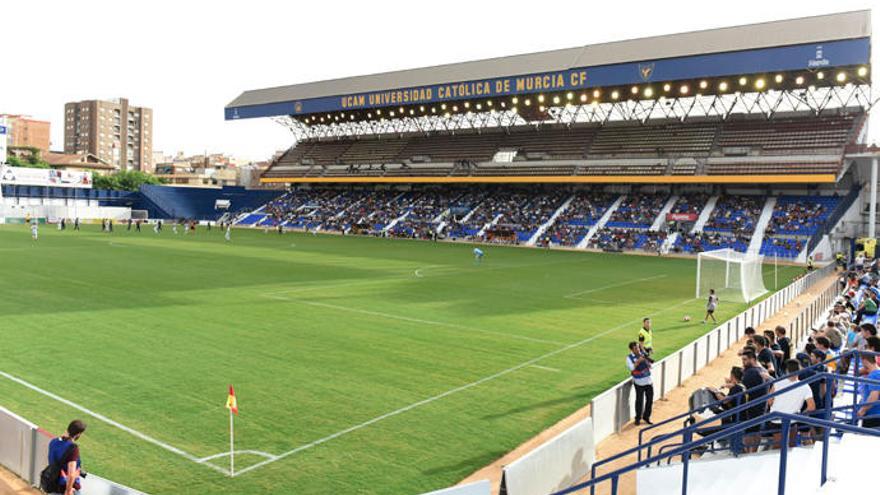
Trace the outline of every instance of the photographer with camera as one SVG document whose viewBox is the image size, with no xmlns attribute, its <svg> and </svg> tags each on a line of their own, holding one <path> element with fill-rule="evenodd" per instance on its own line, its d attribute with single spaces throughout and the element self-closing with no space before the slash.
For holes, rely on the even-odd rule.
<svg viewBox="0 0 880 495">
<path fill-rule="evenodd" d="M 63 435 L 50 441 L 48 449 L 48 459 L 49 465 L 41 472 L 40 487 L 47 493 L 54 493 L 68 495 L 78 495 L 81 488 L 82 480 L 87 476 L 81 465 L 79 446 L 75 443 L 84 433 L 86 426 L 81 420 L 73 420 Z"/>
<path fill-rule="evenodd" d="M 651 375 L 651 369 L 652 361 L 641 344 L 634 342 L 629 342 L 629 353 L 626 359 L 626 363 L 631 375 L 636 395 L 635 408 L 635 425 L 639 425 L 643 421 L 648 424 L 653 424 L 650 420 L 652 408 L 654 390 Z"/>
</svg>

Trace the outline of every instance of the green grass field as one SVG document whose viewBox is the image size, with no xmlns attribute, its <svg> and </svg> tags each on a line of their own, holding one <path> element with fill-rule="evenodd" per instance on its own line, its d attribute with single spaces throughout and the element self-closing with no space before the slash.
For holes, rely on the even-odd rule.
<svg viewBox="0 0 880 495">
<path fill-rule="evenodd" d="M 236 419 L 236 450 L 263 452 L 236 455 L 236 471 L 270 461 L 233 478 L 223 475 L 229 458 L 221 457 L 199 464 L 0 375 L 0 404 L 58 434 L 72 417 L 82 417 L 90 426 L 81 442 L 86 469 L 149 493 L 417 493 L 453 484 L 589 402 L 590 398 L 624 378 L 626 343 L 634 338 L 644 315 L 654 317 L 658 355 L 670 353 L 711 328 L 701 324 L 703 301 L 693 300 L 695 260 L 491 247 L 482 265 L 475 266 L 469 245 L 361 238 L 235 231 L 229 244 L 218 230 L 188 236 L 154 232 L 101 234 L 93 226 L 80 233 L 44 226 L 35 244 L 24 225 L 0 226 L 0 370 L 200 459 L 229 451 L 226 385 L 235 384 L 241 412 Z M 722 301 L 718 316 L 727 319 L 745 306 Z M 783 268 L 779 280 L 788 280 L 799 268 Z"/>
</svg>

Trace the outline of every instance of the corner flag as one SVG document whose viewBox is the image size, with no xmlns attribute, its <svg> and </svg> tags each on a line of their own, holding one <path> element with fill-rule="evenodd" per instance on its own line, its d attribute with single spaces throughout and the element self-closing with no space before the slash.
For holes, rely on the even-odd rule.
<svg viewBox="0 0 880 495">
<path fill-rule="evenodd" d="M 226 408 L 230 410 L 231 413 L 238 414 L 238 410 L 237 401 L 234 390 L 232 385 L 230 385 L 229 388 L 228 396 L 226 404 Z"/>
</svg>

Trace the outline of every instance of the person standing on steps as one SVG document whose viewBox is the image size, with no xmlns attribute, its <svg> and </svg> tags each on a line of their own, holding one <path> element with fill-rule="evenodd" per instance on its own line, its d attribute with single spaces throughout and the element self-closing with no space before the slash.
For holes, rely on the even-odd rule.
<svg viewBox="0 0 880 495">
<path fill-rule="evenodd" d="M 648 424 L 653 424 L 650 419 L 651 418 L 653 398 L 653 384 L 651 376 L 651 361 L 642 351 L 637 342 L 629 342 L 629 353 L 626 359 L 626 364 L 631 376 L 636 395 L 635 408 L 635 425 L 640 425 L 642 421 Z"/>
</svg>

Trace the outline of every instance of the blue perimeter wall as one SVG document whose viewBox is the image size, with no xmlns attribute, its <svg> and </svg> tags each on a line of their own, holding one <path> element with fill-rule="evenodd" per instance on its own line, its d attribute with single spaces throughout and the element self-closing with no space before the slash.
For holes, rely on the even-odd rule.
<svg viewBox="0 0 880 495">
<path fill-rule="evenodd" d="M 219 189 L 143 185 L 138 192 L 102 190 L 97 189 L 32 186 L 19 186 L 3 185 L 3 196 L 10 197 L 48 198 L 88 200 L 97 200 L 101 206 L 129 207 L 133 209 L 147 210 L 150 218 L 171 219 L 175 218 L 203 220 L 215 220 L 223 214 L 224 210 L 215 210 L 215 200 L 220 199 L 230 200 L 230 212 L 252 211 L 282 195 L 284 191 L 274 190 L 250 190 L 237 186 L 226 186 Z"/>
</svg>

